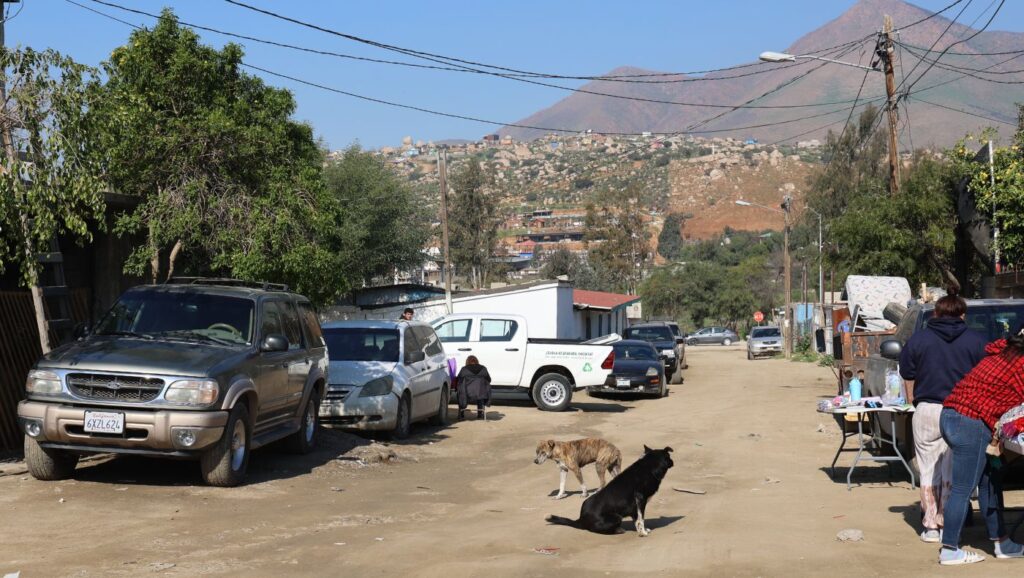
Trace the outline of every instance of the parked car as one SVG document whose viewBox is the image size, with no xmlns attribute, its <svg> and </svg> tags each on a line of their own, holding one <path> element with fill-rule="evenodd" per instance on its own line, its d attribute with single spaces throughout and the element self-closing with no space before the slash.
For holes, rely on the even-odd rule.
<svg viewBox="0 0 1024 578">
<path fill-rule="evenodd" d="M 707 327 L 701 329 L 694 333 L 690 334 L 686 337 L 686 344 L 691 346 L 705 344 L 720 344 L 726 346 L 739 341 L 739 337 L 733 330 L 722 327 Z"/>
<path fill-rule="evenodd" d="M 676 339 L 677 345 L 676 352 L 680 361 L 678 364 L 680 369 L 688 369 L 688 364 L 686 354 L 686 341 L 685 343 L 686 334 L 682 331 L 677 322 L 673 321 L 648 321 L 652 324 L 659 323 L 663 324 L 671 330 L 673 335 Z M 679 375 L 681 382 L 681 372 Z"/>
<path fill-rule="evenodd" d="M 588 387 L 588 393 L 643 393 L 652 394 L 656 397 L 663 397 L 667 395 L 664 363 L 659 353 L 649 342 L 640 340 L 622 340 L 613 344 L 615 359 L 612 372 L 607 378 L 604 384 Z"/>
<path fill-rule="evenodd" d="M 326 424 L 336 424 L 347 429 L 385 431 L 394 439 L 403 439 L 409 435 L 412 423 L 429 418 L 436 425 L 447 425 L 450 384 L 446 357 L 440 342 L 432 327 L 425 323 L 409 321 L 342 321 L 324 324 L 323 331 L 330 361 L 328 386 L 320 411 L 321 420 Z"/>
<path fill-rule="evenodd" d="M 664 322 L 648 322 L 631 326 L 625 329 L 622 335 L 624 339 L 635 339 L 649 342 L 659 353 L 664 360 L 665 370 L 666 375 L 670 382 L 674 384 L 681 383 L 682 379 L 681 370 L 681 365 L 683 346 L 683 339 L 675 336 L 670 328 Z"/>
<path fill-rule="evenodd" d="M 319 406 L 327 379 L 327 355 L 316 313 L 307 299 L 280 286 L 225 280 L 188 279 L 184 282 L 138 287 L 127 290 L 88 335 L 45 354 L 29 373 L 26 386 L 27 399 L 18 405 L 18 417 L 25 436 L 26 466 L 35 478 L 49 481 L 71 477 L 81 454 L 118 453 L 198 460 L 206 483 L 217 486 L 232 486 L 243 482 L 251 450 L 284 438 L 289 448 L 298 453 L 311 452 L 317 440 Z"/>
<path fill-rule="evenodd" d="M 902 348 L 913 334 L 922 329 L 934 313 L 934 302 L 910 307 L 900 321 L 893 336 L 881 343 L 878 351 L 871 352 L 867 359 L 866 382 L 866 389 L 870 395 L 880 395 L 884 392 L 886 370 L 896 368 Z M 968 326 L 984 335 L 989 342 L 1004 337 L 1024 321 L 1024 299 L 968 299 L 965 320 Z"/>
<path fill-rule="evenodd" d="M 468 355 L 475 355 L 483 366 L 487 367 L 492 379 L 492 398 L 531 398 L 539 409 L 547 411 L 562 411 L 569 407 L 573 392 L 594 385 L 603 384 L 613 368 L 614 353 L 611 345 L 584 344 L 577 341 L 530 338 L 526 319 L 520 316 L 500 314 L 457 314 L 440 318 L 432 323 L 448 355 L 455 358 L 458 367 L 463 366 Z"/>
<path fill-rule="evenodd" d="M 780 328 L 776 326 L 753 327 L 747 339 L 747 356 L 748 360 L 753 360 L 762 356 L 771 356 L 782 352 L 782 336 Z"/>
</svg>

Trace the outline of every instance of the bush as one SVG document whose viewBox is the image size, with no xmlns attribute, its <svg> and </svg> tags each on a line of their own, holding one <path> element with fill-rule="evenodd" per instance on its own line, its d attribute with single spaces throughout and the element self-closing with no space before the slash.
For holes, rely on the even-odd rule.
<svg viewBox="0 0 1024 578">
<path fill-rule="evenodd" d="M 573 181 L 573 184 L 576 189 L 586 189 L 592 187 L 594 184 L 594 180 L 587 178 L 580 178 Z"/>
</svg>

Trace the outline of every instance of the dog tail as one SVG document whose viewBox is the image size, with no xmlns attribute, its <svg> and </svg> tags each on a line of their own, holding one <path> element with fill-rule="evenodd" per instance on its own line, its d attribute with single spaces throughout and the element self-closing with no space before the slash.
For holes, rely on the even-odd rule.
<svg viewBox="0 0 1024 578">
<path fill-rule="evenodd" d="M 579 529 L 581 527 L 578 520 L 574 520 L 567 518 L 559 516 L 553 515 L 548 515 L 545 520 L 551 524 L 568 526 Z"/>
</svg>

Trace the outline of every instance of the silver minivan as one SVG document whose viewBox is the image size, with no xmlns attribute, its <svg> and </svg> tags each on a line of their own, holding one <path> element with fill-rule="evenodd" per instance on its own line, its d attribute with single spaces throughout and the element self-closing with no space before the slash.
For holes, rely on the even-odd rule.
<svg viewBox="0 0 1024 578">
<path fill-rule="evenodd" d="M 322 422 L 348 429 L 384 431 L 395 439 L 408 437 L 412 422 L 428 419 L 439 426 L 448 423 L 448 408 L 451 386 L 446 355 L 433 328 L 427 324 L 414 321 L 378 321 L 366 320 L 331 322 L 323 325 L 323 336 L 327 345 L 329 362 L 328 385 L 319 413 Z"/>
</svg>

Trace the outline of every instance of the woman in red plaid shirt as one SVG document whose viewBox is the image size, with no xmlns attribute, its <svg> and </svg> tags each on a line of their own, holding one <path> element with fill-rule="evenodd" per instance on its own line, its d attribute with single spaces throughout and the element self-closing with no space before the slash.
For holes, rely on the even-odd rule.
<svg viewBox="0 0 1024 578">
<path fill-rule="evenodd" d="M 952 453 L 952 489 L 945 510 L 940 563 L 946 565 L 980 562 L 985 558 L 979 553 L 959 548 L 960 535 L 968 510 L 970 496 L 975 487 L 979 489 L 979 504 L 997 558 L 1024 558 L 1024 546 L 1014 542 L 1008 537 L 1000 508 L 1001 489 L 993 481 L 986 449 L 992 440 L 995 424 L 1006 411 L 1024 403 L 1024 325 L 1007 340 L 997 340 L 986 347 L 987 357 L 959 382 L 945 401 L 940 420 L 942 434 Z"/>
</svg>

